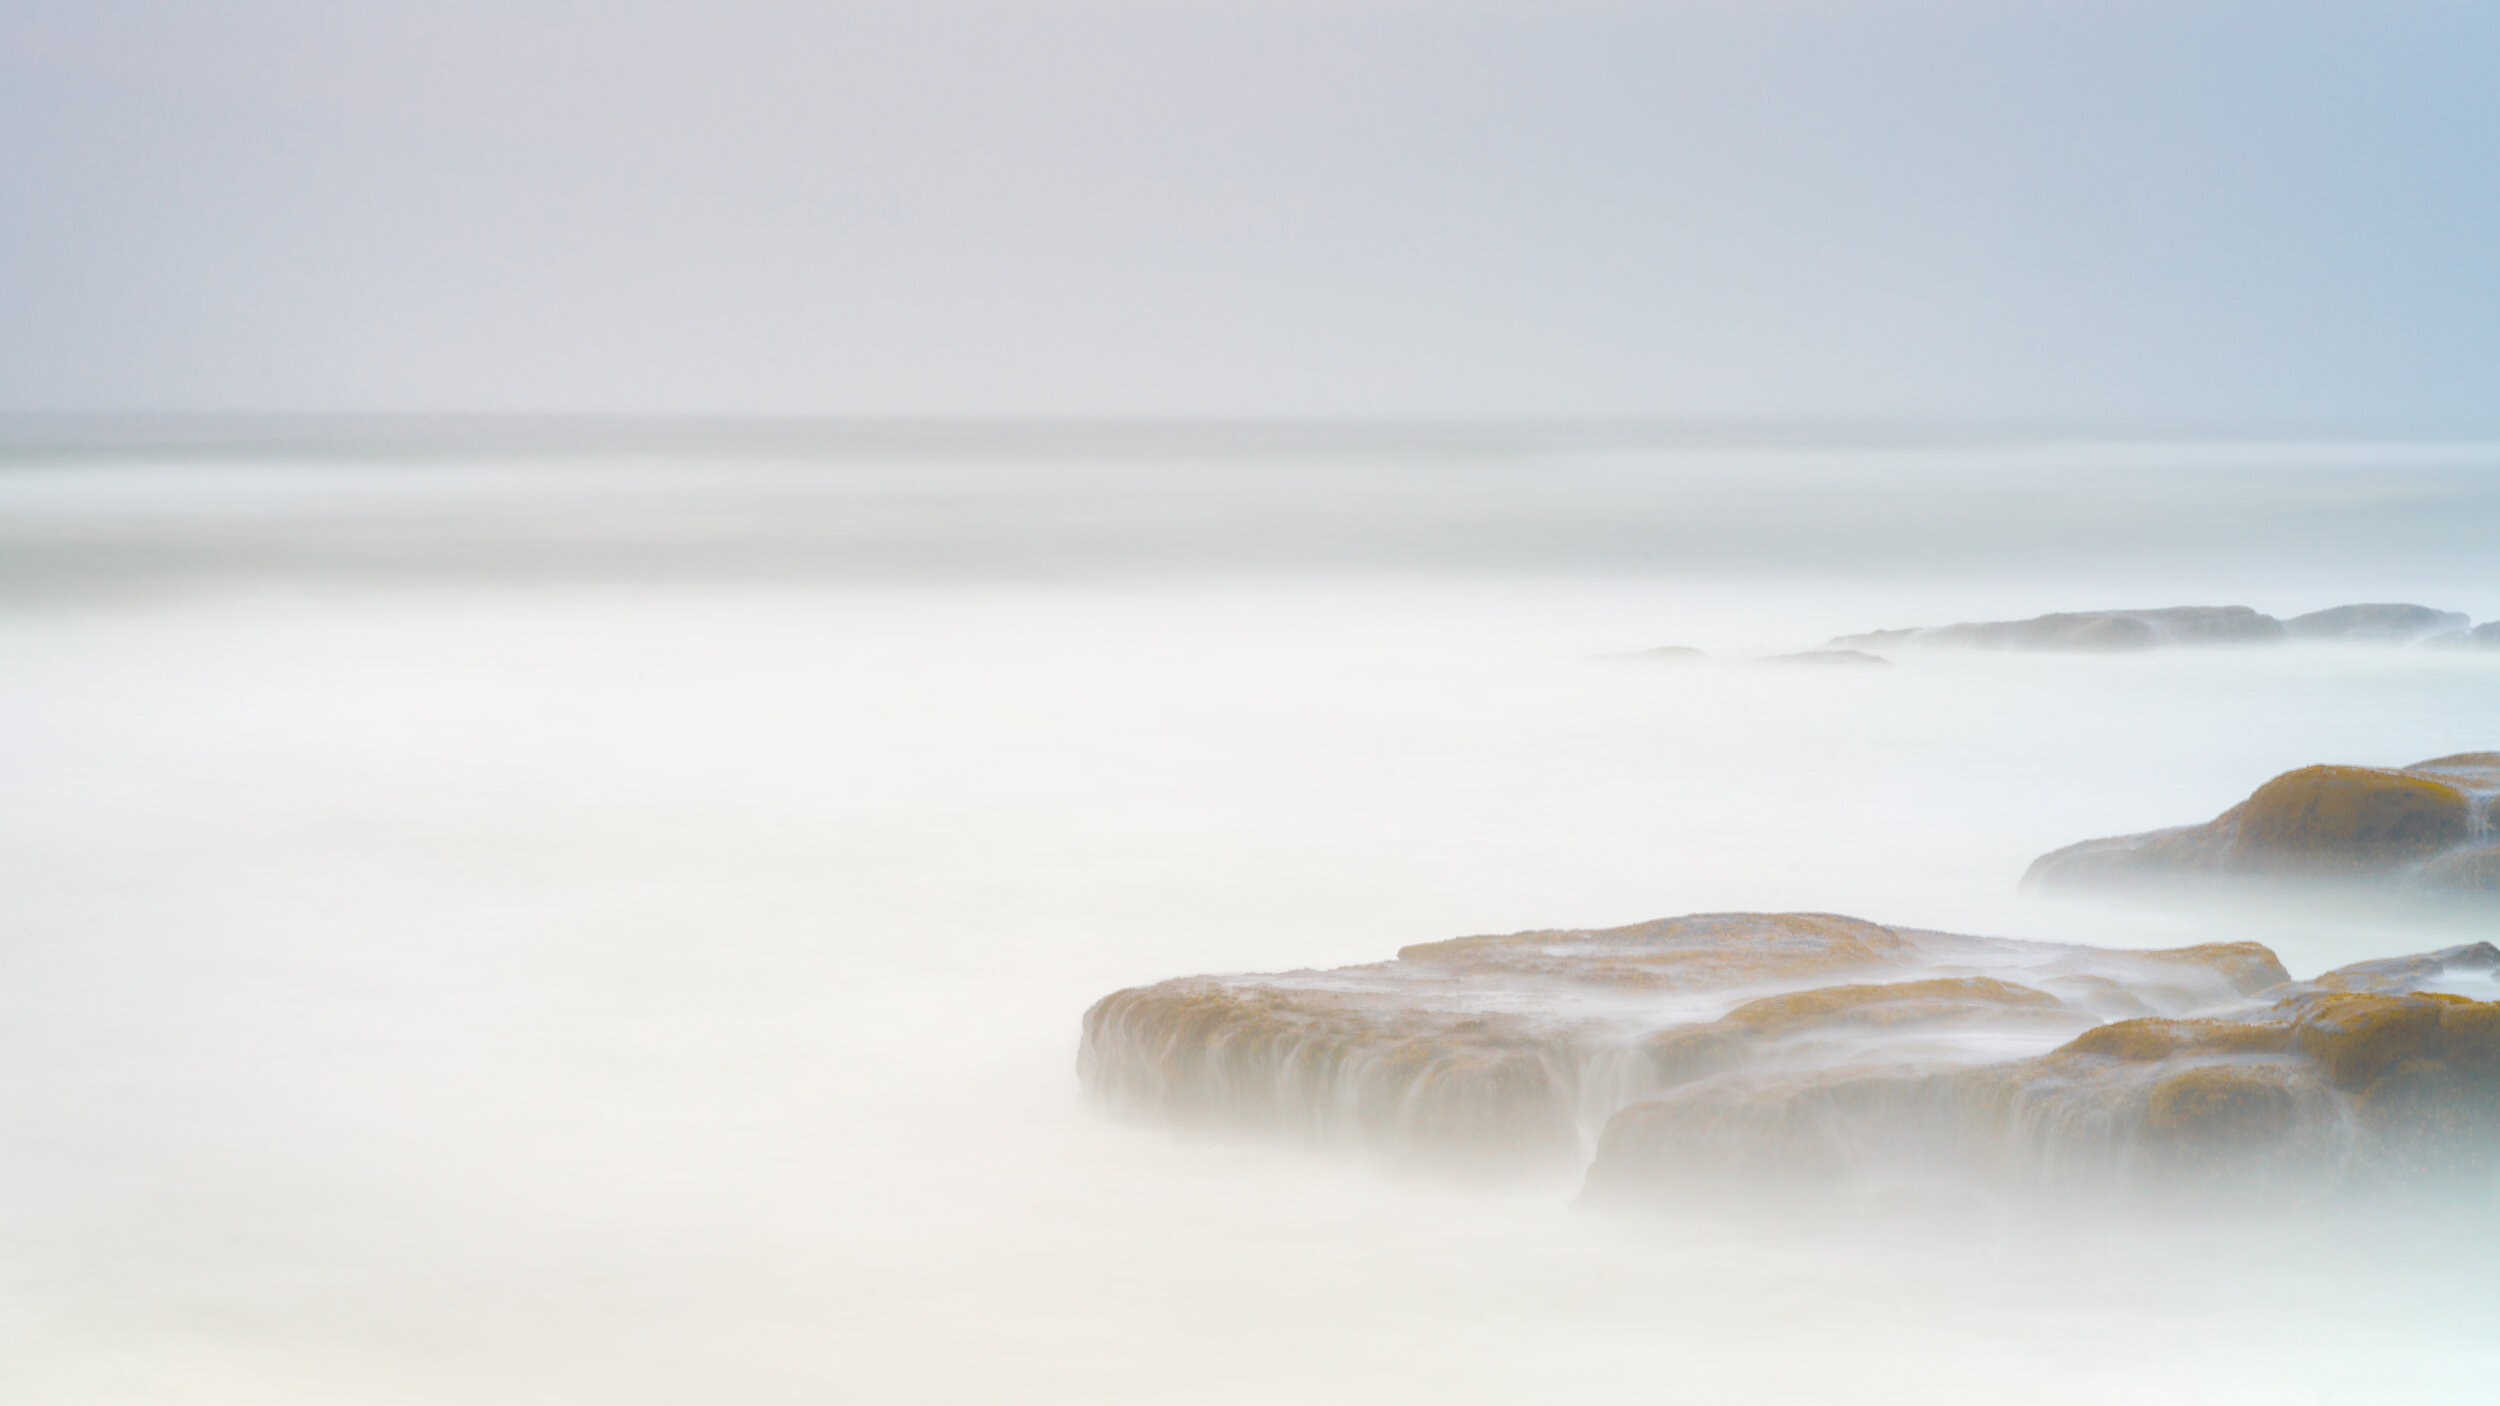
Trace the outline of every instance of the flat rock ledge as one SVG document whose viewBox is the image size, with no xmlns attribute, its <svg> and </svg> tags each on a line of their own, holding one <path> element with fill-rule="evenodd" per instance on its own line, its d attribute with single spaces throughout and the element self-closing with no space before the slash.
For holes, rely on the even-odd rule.
<svg viewBox="0 0 2500 1406">
<path fill-rule="evenodd" d="M 2392 769 L 2324 764 L 2288 772 L 2265 783 L 2246 800 L 2208 823 L 2086 841 L 2042 855 L 2026 871 L 2025 885 L 2048 889 L 2172 886 L 2224 879 L 2335 881 L 2397 887 L 2440 896 L 2500 901 L 2500 835 L 2494 834 L 2494 805 L 2500 797 L 2500 751 L 2447 756 Z"/>
<path fill-rule="evenodd" d="M 1824 914 L 1711 914 L 1595 931 L 1540 931 L 1409 946 L 1392 961 L 1328 971 L 1184 978 L 1111 994 L 1085 1013 L 1079 1063 L 1084 1087 L 1101 1103 L 1130 1113 L 1492 1170 L 1585 1166 L 1590 1198 L 1636 1199 L 1704 1190 L 1868 1190 L 1915 1179 L 2010 1191 L 2130 1194 L 2186 1188 L 2316 1187 L 2490 1173 L 2500 1155 L 2500 950 L 2486 943 L 2350 967 L 2299 983 L 2257 942 L 2142 951 L 1953 935 Z"/>
</svg>

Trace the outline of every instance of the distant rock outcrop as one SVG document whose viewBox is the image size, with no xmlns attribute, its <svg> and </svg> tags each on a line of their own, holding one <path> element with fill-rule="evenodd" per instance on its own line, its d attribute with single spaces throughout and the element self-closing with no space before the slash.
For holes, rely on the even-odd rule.
<svg viewBox="0 0 2500 1406">
<path fill-rule="evenodd" d="M 1762 657 L 1744 661 L 1756 664 L 1889 667 L 1891 661 L 1877 655 L 1856 650 L 1825 648 L 1795 653 Z M 1602 655 L 1597 658 L 1610 662 L 1666 664 L 1699 664 L 1715 662 L 1709 654 L 1699 649 L 1685 646 L 1663 646 L 1645 650 Z"/>
<path fill-rule="evenodd" d="M 2082 842 L 2040 857 L 2025 874 L 2026 885 L 2074 887 L 2232 876 L 2397 883 L 2432 892 L 2500 895 L 2500 847 L 2493 834 L 2493 804 L 2500 791 L 2500 753 L 2469 753 L 2389 769 L 2335 765 L 2311 766 L 2275 777 L 2244 801 L 2208 823 Z"/>
<path fill-rule="evenodd" d="M 2289 638 L 2283 622 L 2244 606 L 2181 607 L 2051 614 L 2020 621 L 1975 622 L 1933 627 L 1885 630 L 1833 638 L 1827 648 L 1864 650 L 1933 647 L 2072 652 L 2131 652 L 2170 646 L 2201 646 L 2274 643 Z"/>
<path fill-rule="evenodd" d="M 2149 1191 L 2227 1185 L 2232 1193 L 2500 1165 L 2500 950 L 2485 944 L 2349 967 L 2298 983 L 2255 942 L 2136 952 L 1953 935 L 1818 914 L 1715 914 L 1592 931 L 1541 931 L 1410 946 L 1389 962 L 1330 971 L 1180 979 L 1106 996 L 1084 1018 L 1079 1068 L 1088 1091 L 1108 1105 L 1179 1121 L 1223 1123 L 1327 1143 L 1510 1167 L 1590 1157 L 1588 1190 L 1599 1197 L 1672 1195 L 1692 1186 L 1866 1188 L 1921 1174 L 2008 1190 Z"/>
<path fill-rule="evenodd" d="M 2470 622 L 2466 614 L 2414 604 L 2353 604 L 2307 613 L 2283 622 L 2292 638 L 2365 643 L 2410 643 L 2466 629 Z"/>
</svg>

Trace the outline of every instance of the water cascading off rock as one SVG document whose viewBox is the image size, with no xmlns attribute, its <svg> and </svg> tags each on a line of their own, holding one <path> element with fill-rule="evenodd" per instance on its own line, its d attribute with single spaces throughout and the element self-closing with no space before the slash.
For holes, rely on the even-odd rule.
<svg viewBox="0 0 2500 1406">
<path fill-rule="evenodd" d="M 1615 1199 L 1728 1188 L 1847 1189 L 1907 1178 L 1945 1178 L 1998 1190 L 2109 1192 L 2189 1185 L 2313 1187 L 2440 1175 L 2487 1164 L 2500 1136 L 2500 950 L 2484 943 L 2292 981 L 2272 952 L 2253 942 L 2141 951 L 1963 936 L 1819 914 L 1712 914 L 1592 931 L 1540 931 L 1409 946 L 1390 962 L 1327 971 L 1185 978 L 1111 994 L 1085 1014 L 1079 1071 L 1092 1096 L 1121 1111 L 1479 1168 L 1586 1167 L 1590 1194 Z"/>
</svg>

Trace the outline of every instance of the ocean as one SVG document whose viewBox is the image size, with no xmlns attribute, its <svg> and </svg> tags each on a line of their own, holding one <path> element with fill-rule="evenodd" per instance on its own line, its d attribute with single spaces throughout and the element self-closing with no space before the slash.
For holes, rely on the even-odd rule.
<svg viewBox="0 0 2500 1406">
<path fill-rule="evenodd" d="M 2465 940 L 2473 922 L 2392 907 L 2181 910 L 2043 898 L 2016 887 L 2032 857 L 2078 839 L 2209 819 L 2278 771 L 2325 760 L 2385 766 L 2500 745 L 2500 650 L 2303 644 L 2086 656 L 1933 650 L 1880 667 L 1773 662 L 1848 632 L 2079 609 L 2237 603 L 2278 615 L 2383 599 L 2500 616 L 2500 446 L 1574 426 L 45 420 L 0 435 L 0 1398 L 31 1403 L 1551 1401 L 2487 1401 L 2500 1377 L 2486 1211 L 2357 1206 L 2301 1217 L 2061 1223 L 2006 1206 L 1909 1224 L 1690 1205 L 1644 1217 L 1581 1208 L 1574 1175 L 1492 1185 L 1322 1150 L 1111 1118 L 1079 1096 L 1077 1020 L 1105 992 L 1179 975 L 1345 966 L 1438 938 L 1731 910 L 1818 911 L 1951 931 L 2134 947 L 2263 940 L 2295 974 Z"/>
</svg>

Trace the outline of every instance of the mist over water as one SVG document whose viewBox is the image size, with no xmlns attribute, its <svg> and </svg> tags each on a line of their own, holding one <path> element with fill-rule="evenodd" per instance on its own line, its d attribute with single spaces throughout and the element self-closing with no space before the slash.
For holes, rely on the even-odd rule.
<svg viewBox="0 0 2500 1406">
<path fill-rule="evenodd" d="M 1849 631 L 2125 605 L 2244 604 L 2277 614 L 2386 599 L 2499 616 L 2500 452 L 2484 446 L 2123 444 L 1412 427 L 108 426 L 16 428 L 0 472 L 0 1398 L 48 1402 L 1544 1400 L 2477 1401 L 2500 1379 L 2488 1204 L 2063 1221 L 2005 1204 L 1908 1217 L 1698 1203 L 1638 1217 L 1575 1207 L 1576 1174 L 1491 1187 L 1359 1157 L 1119 1121 L 1085 1107 L 1074 1076 L 1078 1014 L 1105 992 L 1184 974 L 1346 966 L 1447 937 L 1740 909 L 1833 911 L 1906 927 L 2128 947 L 2261 940 L 2294 974 L 2486 936 L 2465 919 L 2366 906 L 2178 909 L 2043 901 L 2015 889 L 2032 858 L 2075 840 L 2209 818 L 2282 770 L 2324 760 L 2385 765 L 2500 745 L 2500 651 L 2300 645 L 2107 657 L 1935 652 L 1864 670 L 1754 664 Z M 1712 651 L 1693 665 L 1602 657 L 1670 643 Z"/>
</svg>

